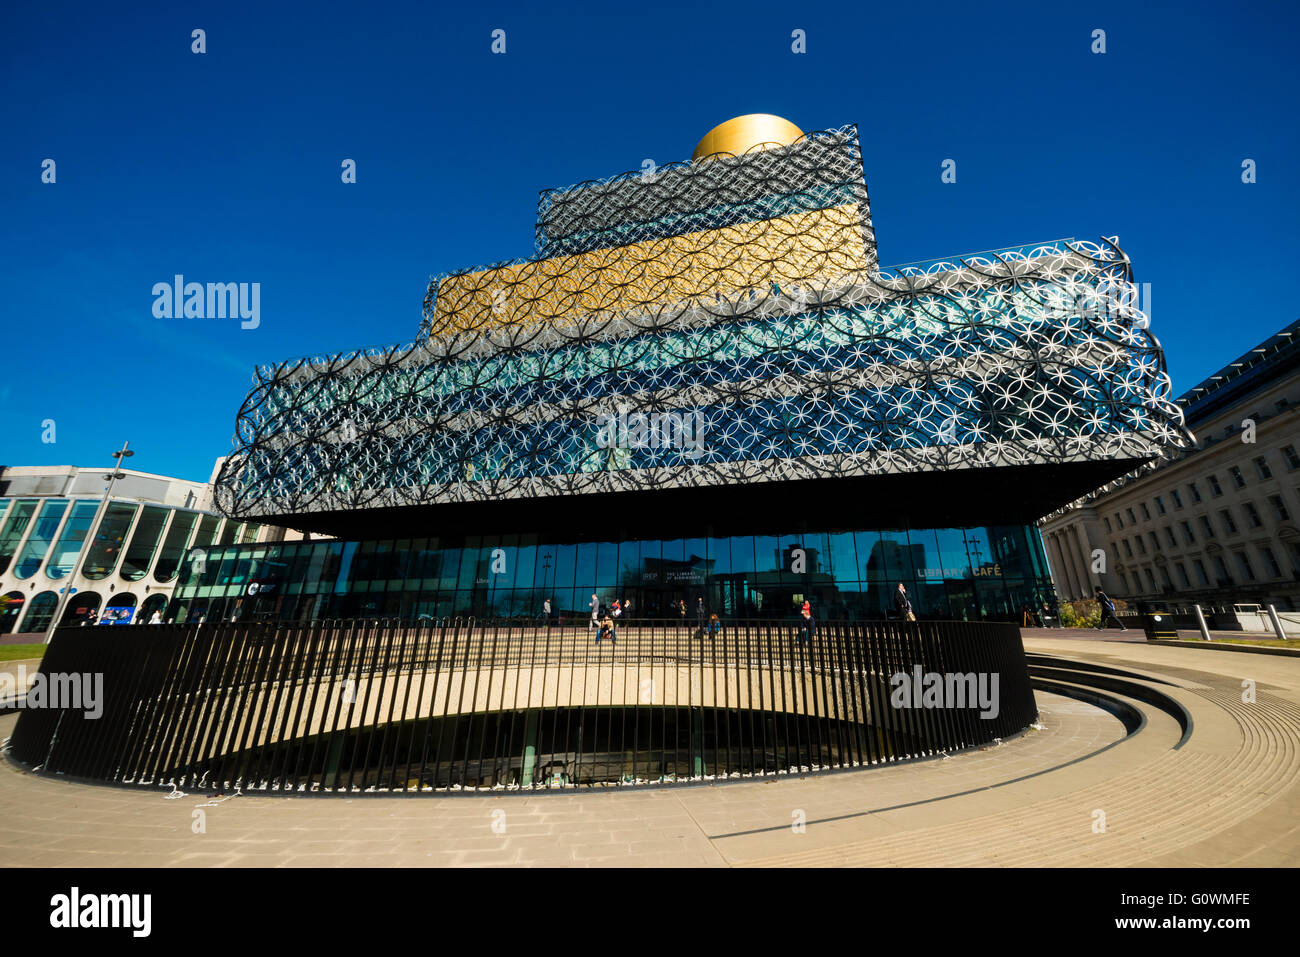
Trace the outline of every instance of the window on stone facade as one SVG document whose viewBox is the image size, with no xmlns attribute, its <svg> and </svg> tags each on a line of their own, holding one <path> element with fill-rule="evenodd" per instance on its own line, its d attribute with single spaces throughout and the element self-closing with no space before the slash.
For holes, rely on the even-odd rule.
<svg viewBox="0 0 1300 957">
<path fill-rule="evenodd" d="M 1256 577 L 1250 562 L 1247 556 L 1244 552 L 1237 552 L 1236 556 L 1239 567 L 1246 581 L 1254 581 Z"/>
<path fill-rule="evenodd" d="M 1193 566 L 1197 576 L 1198 585 L 1203 586 L 1208 586 L 1209 580 L 1204 565 L 1200 559 L 1193 559 Z"/>
<path fill-rule="evenodd" d="M 1262 480 L 1266 480 L 1272 477 L 1271 471 L 1264 456 L 1259 456 L 1253 459 L 1257 473 Z"/>
</svg>

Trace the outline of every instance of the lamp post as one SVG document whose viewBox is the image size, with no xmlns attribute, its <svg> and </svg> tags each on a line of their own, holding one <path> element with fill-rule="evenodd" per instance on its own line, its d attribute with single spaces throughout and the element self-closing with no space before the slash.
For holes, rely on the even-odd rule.
<svg viewBox="0 0 1300 957">
<path fill-rule="evenodd" d="M 101 522 L 106 512 L 113 487 L 117 479 L 124 477 L 125 473 L 120 470 L 123 461 L 135 453 L 128 448 L 130 441 L 126 441 L 121 450 L 112 453 L 115 463 L 112 472 L 103 475 L 107 482 L 104 494 L 91 525 L 87 532 L 85 552 L 79 561 L 84 569 L 84 558 L 88 558 Z M 56 611 L 47 629 L 45 640 L 46 645 L 50 642 L 54 632 L 60 622 L 67 603 L 75 590 L 70 583 L 76 576 L 76 565 L 73 570 L 68 577 L 68 583 L 62 590 L 62 596 L 56 607 Z"/>
</svg>

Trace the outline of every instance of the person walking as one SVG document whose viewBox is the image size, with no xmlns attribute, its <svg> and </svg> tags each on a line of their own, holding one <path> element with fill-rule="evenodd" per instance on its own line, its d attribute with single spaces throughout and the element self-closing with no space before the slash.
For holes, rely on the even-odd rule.
<svg viewBox="0 0 1300 957">
<path fill-rule="evenodd" d="M 546 627 L 550 627 L 552 615 L 552 608 L 550 599 L 548 598 L 544 600 L 543 607 L 543 620 Z"/>
<path fill-rule="evenodd" d="M 684 599 L 679 599 L 678 605 L 679 619 L 679 628 L 684 627 L 686 619 L 687 611 Z"/>
<path fill-rule="evenodd" d="M 703 628 L 706 618 L 706 611 L 702 597 L 697 597 L 696 613 L 697 623 L 700 628 Z"/>
<path fill-rule="evenodd" d="M 808 645 L 816 634 L 816 622 L 813 617 L 809 606 L 805 605 L 801 610 L 801 618 L 798 624 L 797 638 L 801 644 Z"/>
<path fill-rule="evenodd" d="M 1129 630 L 1118 617 L 1113 600 L 1098 586 L 1095 593 L 1101 612 L 1100 628 L 1104 629 L 1108 619 L 1114 621 L 1122 631 Z"/>
<path fill-rule="evenodd" d="M 600 601 L 597 594 L 593 593 L 590 603 L 591 611 L 590 628 L 598 628 L 599 622 Z"/>
<path fill-rule="evenodd" d="M 900 581 L 894 594 L 894 604 L 900 620 L 912 622 L 916 622 L 916 617 L 913 611 L 912 605 L 908 596 L 904 585 Z"/>
</svg>

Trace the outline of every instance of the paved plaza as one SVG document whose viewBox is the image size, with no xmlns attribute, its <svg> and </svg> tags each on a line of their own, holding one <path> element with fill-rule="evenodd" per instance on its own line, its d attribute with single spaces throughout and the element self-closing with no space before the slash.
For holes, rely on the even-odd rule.
<svg viewBox="0 0 1300 957">
<path fill-rule="evenodd" d="M 1169 713 L 1136 701 L 1147 722 L 1132 736 L 1112 714 L 1071 697 L 1039 691 L 1040 728 L 979 751 L 903 765 L 810 776 L 640 790 L 618 788 L 531 794 L 384 797 L 180 795 L 78 784 L 24 773 L 8 762 L 0 764 L 0 864 L 11 866 L 469 866 L 482 865 L 710 866 L 851 865 L 952 866 L 1294 866 L 1300 863 L 1300 658 L 1220 653 L 1137 643 L 1026 636 L 1026 651 L 1140 674 L 1187 709 L 1194 722 L 1190 740 L 1177 749 L 1182 730 Z M 0 717 L 0 737 L 11 734 L 16 716 Z M 1254 682 L 1255 701 L 1242 701 L 1244 680 Z"/>
</svg>

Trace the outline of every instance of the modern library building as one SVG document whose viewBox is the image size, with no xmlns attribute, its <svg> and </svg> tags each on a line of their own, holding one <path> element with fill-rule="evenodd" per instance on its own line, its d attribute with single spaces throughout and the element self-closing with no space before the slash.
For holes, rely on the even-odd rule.
<svg viewBox="0 0 1300 957">
<path fill-rule="evenodd" d="M 28 711 L 14 731 L 13 754 L 30 768 L 133 786 L 331 793 L 488 791 L 709 781 L 896 763 L 986 746 L 1023 732 L 1039 714 L 1017 624 L 1024 610 L 1051 598 L 1051 578 L 1035 520 L 1189 442 L 1155 339 L 1135 302 L 1130 263 L 1115 241 L 1061 240 L 881 270 L 855 127 L 806 134 L 775 116 L 739 116 L 708 133 L 690 161 L 541 193 L 534 257 L 448 273 L 431 281 L 414 342 L 264 365 L 237 416 L 235 447 L 215 480 L 215 505 L 228 522 L 286 526 L 332 540 L 189 545 L 161 628 L 129 628 L 114 642 L 79 627 L 59 631 L 42 667 L 100 673 L 114 690 L 103 721 Z M 920 622 L 883 620 L 901 583 Z M 574 622 L 617 601 L 622 618 Z M 913 706 L 893 696 L 908 675 L 917 690 Z"/>
<path fill-rule="evenodd" d="M 540 193 L 534 257 L 444 273 L 427 286 L 419 335 L 411 342 L 260 366 L 237 418 L 235 447 L 216 481 L 216 505 L 231 521 L 269 523 L 334 537 L 327 541 L 218 545 L 190 550 L 168 608 L 169 619 L 307 622 L 323 618 L 516 618 L 588 615 L 592 596 L 628 605 L 632 617 L 665 618 L 702 605 L 726 619 L 784 619 L 809 601 L 822 618 L 880 619 L 901 581 L 921 617 L 1008 621 L 1052 598 L 1051 576 L 1035 520 L 1189 442 L 1156 339 L 1137 304 L 1130 261 L 1115 239 L 1051 241 L 892 268 L 879 267 L 856 126 L 808 133 L 777 117 L 753 114 L 727 121 L 704 137 L 691 160 Z"/>
</svg>

